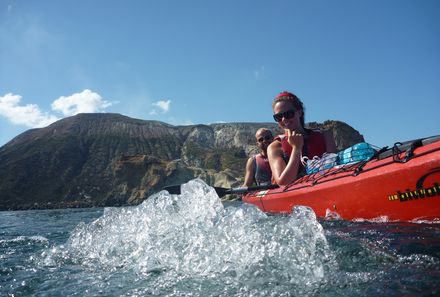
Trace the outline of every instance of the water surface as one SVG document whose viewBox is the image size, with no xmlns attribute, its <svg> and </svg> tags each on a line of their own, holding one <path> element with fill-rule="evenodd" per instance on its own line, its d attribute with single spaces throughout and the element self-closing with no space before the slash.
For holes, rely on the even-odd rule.
<svg viewBox="0 0 440 297">
<path fill-rule="evenodd" d="M 291 215 L 269 216 L 250 205 L 239 203 L 222 204 L 212 189 L 197 179 L 185 185 L 180 196 L 160 192 L 137 207 L 95 209 L 0 212 L 0 296 L 230 296 L 434 296 L 440 294 L 440 225 L 430 223 L 351 222 L 330 220 L 317 220 L 313 212 L 305 207 L 297 207 Z"/>
</svg>

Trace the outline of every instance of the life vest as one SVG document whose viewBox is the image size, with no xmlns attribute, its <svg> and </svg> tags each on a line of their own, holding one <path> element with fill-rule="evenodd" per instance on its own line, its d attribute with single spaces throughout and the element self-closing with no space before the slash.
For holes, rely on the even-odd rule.
<svg viewBox="0 0 440 297">
<path fill-rule="evenodd" d="M 264 185 L 271 184 L 271 180 L 272 174 L 269 163 L 268 158 L 263 156 L 260 152 L 259 154 L 255 155 L 253 159 L 255 171 L 254 169 L 254 179 L 256 184 L 259 185 Z"/>
<path fill-rule="evenodd" d="M 313 130 L 307 130 L 307 136 L 304 140 L 304 143 L 302 151 L 302 156 L 306 156 L 311 159 L 315 156 L 321 157 L 326 151 L 326 145 L 324 136 L 321 132 Z M 281 142 L 283 154 L 283 158 L 286 163 L 288 162 L 292 151 L 292 146 L 288 143 L 286 135 L 280 135 L 274 138 L 275 142 L 277 140 Z M 300 161 L 298 173 L 298 177 L 299 177 L 305 174 L 305 168 Z"/>
</svg>

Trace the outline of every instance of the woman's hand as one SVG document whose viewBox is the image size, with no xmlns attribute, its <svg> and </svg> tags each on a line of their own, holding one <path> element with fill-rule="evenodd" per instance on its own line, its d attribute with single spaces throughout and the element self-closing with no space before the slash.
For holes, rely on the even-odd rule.
<svg viewBox="0 0 440 297">
<path fill-rule="evenodd" d="M 291 148 L 297 148 L 297 150 L 301 151 L 304 143 L 304 138 L 302 134 L 295 131 L 291 131 L 290 129 L 285 129 L 285 135 L 286 133 L 288 143 L 293 147 Z"/>
</svg>

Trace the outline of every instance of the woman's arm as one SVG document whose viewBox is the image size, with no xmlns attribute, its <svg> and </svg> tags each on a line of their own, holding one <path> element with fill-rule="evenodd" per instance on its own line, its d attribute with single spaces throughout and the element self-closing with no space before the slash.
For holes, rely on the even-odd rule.
<svg viewBox="0 0 440 297">
<path fill-rule="evenodd" d="M 301 152 L 303 144 L 303 138 L 302 134 L 295 133 L 289 131 L 287 136 L 289 144 L 292 145 L 292 151 L 288 163 L 286 164 L 283 158 L 283 152 L 281 143 L 279 141 L 275 141 L 269 145 L 268 150 L 268 156 L 269 162 L 272 172 L 272 176 L 276 184 L 281 185 L 287 185 L 297 179 Z"/>
</svg>

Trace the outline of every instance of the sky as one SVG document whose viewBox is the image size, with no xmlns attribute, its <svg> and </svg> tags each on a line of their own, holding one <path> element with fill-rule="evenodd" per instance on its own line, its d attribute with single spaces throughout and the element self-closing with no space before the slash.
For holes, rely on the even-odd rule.
<svg viewBox="0 0 440 297">
<path fill-rule="evenodd" d="M 82 112 L 111 112 L 145 120 L 157 120 L 174 125 L 207 124 L 221 122 L 272 122 L 271 102 L 278 93 L 285 90 L 295 93 L 305 104 L 307 121 L 341 120 L 360 132 L 367 142 L 379 146 L 391 145 L 395 142 L 440 134 L 440 0 L 310 0 L 306 1 L 284 0 L 123 0 L 78 0 L 74 1 L 38 0 L 0 0 L 0 147 L 28 129 L 46 126 L 55 121 Z"/>
</svg>

